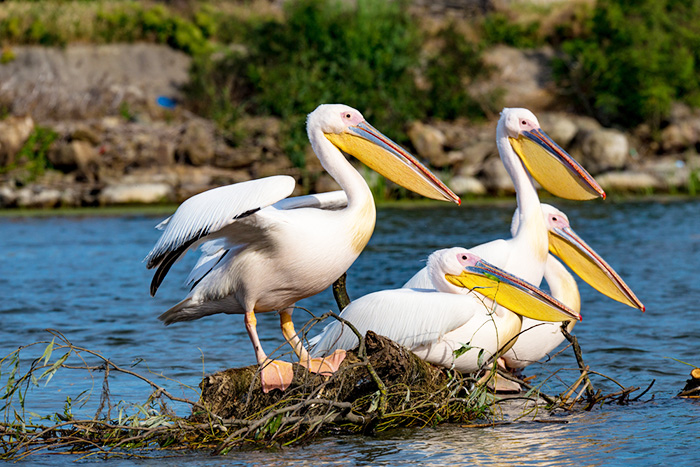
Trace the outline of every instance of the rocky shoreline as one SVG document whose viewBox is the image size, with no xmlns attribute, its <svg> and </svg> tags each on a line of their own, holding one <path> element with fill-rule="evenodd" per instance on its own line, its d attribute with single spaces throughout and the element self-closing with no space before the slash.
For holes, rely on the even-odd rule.
<svg viewBox="0 0 700 467">
<path fill-rule="evenodd" d="M 280 120 L 272 117 L 242 117 L 235 125 L 235 143 L 221 135 L 214 123 L 180 108 L 157 105 L 161 97 L 177 103 L 181 98 L 179 88 L 186 82 L 189 59 L 183 54 L 158 45 L 69 46 L 64 49 L 21 47 L 13 49 L 17 59 L 0 67 L 0 106 L 9 115 L 0 121 L 0 197 L 1 208 L 42 208 L 179 202 L 208 188 L 275 174 L 290 174 L 300 182 L 297 193 L 336 190 L 336 183 L 325 174 L 308 148 L 305 168 L 296 167 L 284 152 Z M 700 187 L 700 113 L 677 105 L 668 125 L 656 135 L 643 126 L 627 133 L 603 127 L 593 119 L 567 113 L 555 107 L 551 83 L 541 79 L 548 71 L 519 74 L 512 70 L 544 66 L 540 53 L 528 53 L 500 48 L 490 52 L 492 63 L 504 70 L 501 74 L 511 91 L 504 96 L 506 106 L 526 105 L 537 114 L 543 129 L 586 168 L 607 191 L 626 193 L 695 193 Z M 406 123 L 412 151 L 443 175 L 450 187 L 461 196 L 506 195 L 513 192 L 512 184 L 497 156 L 494 121 L 476 125 L 465 120 Z M 49 129 L 56 134 L 45 155 L 52 169 L 39 174 L 28 172 L 20 151 L 37 128 Z M 499 64 L 498 57 L 508 57 L 507 62 Z"/>
</svg>

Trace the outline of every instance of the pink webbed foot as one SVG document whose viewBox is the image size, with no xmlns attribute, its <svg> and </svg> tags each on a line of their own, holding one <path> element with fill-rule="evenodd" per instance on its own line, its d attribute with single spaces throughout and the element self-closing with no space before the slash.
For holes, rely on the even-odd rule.
<svg viewBox="0 0 700 467">
<path fill-rule="evenodd" d="M 291 384 L 294 374 L 293 366 L 291 363 L 277 360 L 268 360 L 263 365 L 261 369 L 261 379 L 263 392 L 266 393 L 274 389 L 278 389 L 284 391 Z"/>
<path fill-rule="evenodd" d="M 346 350 L 337 350 L 332 354 L 323 358 L 314 358 L 306 360 L 302 358 L 300 364 L 308 369 L 308 371 L 326 376 L 329 376 L 338 371 L 340 365 L 345 358 L 346 354 Z"/>
</svg>

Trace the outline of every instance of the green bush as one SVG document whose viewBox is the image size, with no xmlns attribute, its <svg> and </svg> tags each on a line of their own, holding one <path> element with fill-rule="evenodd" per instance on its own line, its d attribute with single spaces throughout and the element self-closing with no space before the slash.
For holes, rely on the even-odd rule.
<svg viewBox="0 0 700 467">
<path fill-rule="evenodd" d="M 478 119 L 484 117 L 484 107 L 469 95 L 465 90 L 471 80 L 477 77 L 488 75 L 489 71 L 481 59 L 481 50 L 477 45 L 469 42 L 455 29 L 454 25 L 450 25 L 438 33 L 438 38 L 443 42 L 440 51 L 428 60 L 425 75 L 429 84 L 427 100 L 430 104 L 427 112 L 430 116 L 441 119 L 454 119 L 460 116 L 464 116 Z"/>
<path fill-rule="evenodd" d="M 545 41 L 538 35 L 539 27 L 539 22 L 533 22 L 526 24 L 522 24 L 512 21 L 503 13 L 496 12 L 490 14 L 485 17 L 481 26 L 482 32 L 482 40 L 486 45 L 503 44 L 519 48 L 531 48 L 542 45 Z"/>
<path fill-rule="evenodd" d="M 95 34 L 105 42 L 123 42 L 146 41 L 166 44 L 174 48 L 190 54 L 202 53 L 208 46 L 204 33 L 197 24 L 179 16 L 160 5 L 149 7 L 128 3 L 122 7 L 97 11 L 95 23 Z"/>
<path fill-rule="evenodd" d="M 48 152 L 54 141 L 58 138 L 58 134 L 53 130 L 49 128 L 37 125 L 15 157 L 16 162 L 7 166 L 0 168 L 0 173 L 6 172 L 21 167 L 25 169 L 27 174 L 24 182 L 29 182 L 44 174 L 47 169 L 53 168 L 48 158 Z"/>
<path fill-rule="evenodd" d="M 684 101 L 693 106 L 700 106 L 700 3 L 677 0 L 599 0 L 581 37 L 564 41 L 561 47 L 567 58 L 555 60 L 554 67 L 555 75 L 562 88 L 569 92 L 581 109 L 596 117 L 605 124 L 614 124 L 629 127 L 646 122 L 658 128 L 668 116 L 673 101 Z"/>
<path fill-rule="evenodd" d="M 406 142 L 403 125 L 410 120 L 430 117 L 451 118 L 457 115 L 483 116 L 484 112 L 468 95 L 462 83 L 485 71 L 481 65 L 479 51 L 453 30 L 442 33 L 443 48 L 424 66 L 421 54 L 422 35 L 415 19 L 409 15 L 403 3 L 374 0 L 358 0 L 357 5 L 330 0 L 324 1 L 301 0 L 287 3 L 284 20 L 268 20 L 249 28 L 244 39 L 245 50 L 230 50 L 213 61 L 203 58 L 195 60 L 188 92 L 190 105 L 199 112 L 215 116 L 219 122 L 231 122 L 241 113 L 280 116 L 286 123 L 285 148 L 296 165 L 304 167 L 303 153 L 307 142 L 303 123 L 305 116 L 321 103 L 341 102 L 360 109 L 367 119 L 400 142 Z M 431 81 L 423 88 L 417 85 L 419 74 Z"/>
</svg>

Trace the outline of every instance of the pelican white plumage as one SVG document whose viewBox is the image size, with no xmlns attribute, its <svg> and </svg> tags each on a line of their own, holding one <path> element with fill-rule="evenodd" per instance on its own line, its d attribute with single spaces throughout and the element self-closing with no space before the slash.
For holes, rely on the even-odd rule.
<svg viewBox="0 0 700 467">
<path fill-rule="evenodd" d="M 508 339 L 520 330 L 520 320 L 514 316 L 514 312 L 546 320 L 562 321 L 580 318 L 577 314 L 539 289 L 483 261 L 470 250 L 457 247 L 437 251 L 429 256 L 427 268 L 433 289 L 415 289 L 405 288 L 375 292 L 353 301 L 341 312 L 340 317 L 349 322 L 363 335 L 369 330 L 389 338 L 411 350 L 421 358 L 431 363 L 465 372 L 475 372 L 505 345 Z M 312 355 L 320 357 L 340 349 L 349 350 L 360 344 L 356 336 L 343 322 L 335 321 L 325 327 L 322 333 L 310 340 Z M 466 343 L 470 349 L 458 356 L 454 353 Z M 494 300 L 502 306 L 495 307 Z"/>
<path fill-rule="evenodd" d="M 546 227 L 542 215 L 539 198 L 531 176 L 535 178 L 546 190 L 555 195 L 569 199 L 582 200 L 605 197 L 604 191 L 584 169 L 541 130 L 538 120 L 531 111 L 521 108 L 504 108 L 497 126 L 497 147 L 506 170 L 512 179 L 516 193 L 518 212 L 518 227 L 511 239 L 500 239 L 470 248 L 473 252 L 490 263 L 534 285 L 539 285 L 543 277 L 548 248 Z M 425 267 L 410 279 L 404 286 L 412 288 L 431 288 L 431 283 Z"/>
<path fill-rule="evenodd" d="M 502 111 L 497 127 L 496 135 L 498 151 L 506 170 L 513 180 L 518 208 L 517 228 L 510 239 L 500 239 L 470 248 L 474 253 L 490 263 L 538 287 L 543 277 L 548 251 L 547 231 L 541 209 L 538 195 L 532 177 L 551 193 L 568 199 L 583 200 L 605 197 L 604 191 L 582 167 L 543 132 L 535 115 L 530 110 L 519 108 L 507 108 Z M 514 343 L 522 322 L 520 315 L 515 315 L 497 307 L 494 314 L 505 318 L 491 322 L 498 330 L 499 342 L 506 345 L 498 347 L 503 353 Z M 413 276 L 404 286 L 410 288 L 432 288 L 431 282 L 425 268 Z M 464 343 L 471 342 L 481 328 L 467 325 L 452 332 Z"/>
<path fill-rule="evenodd" d="M 541 209 L 538 195 L 530 174 L 546 189 L 556 195 L 571 199 L 591 199 L 599 196 L 604 197 L 604 191 L 585 170 L 542 131 L 536 117 L 527 109 L 506 109 L 502 113 L 497 126 L 497 146 L 502 160 L 514 183 L 519 209 L 518 227 L 512 239 L 500 239 L 472 248 L 472 252 L 494 265 L 532 284 L 539 284 L 543 276 L 548 249 L 547 232 Z M 500 349 L 504 351 L 509 347 L 501 348 L 503 344 L 512 345 L 520 329 L 521 317 L 497 306 L 495 312 L 482 320 L 467 320 L 462 328 L 453 330 L 447 339 L 464 344 L 481 340 L 475 333 L 484 329 L 483 322 L 488 319 L 490 330 L 482 332 L 484 336 L 489 335 L 490 342 L 479 342 L 478 347 Z M 403 286 L 408 288 L 431 289 L 433 284 L 427 268 L 423 268 Z M 362 315 L 372 325 L 371 329 L 380 328 L 393 319 L 380 313 L 376 316 Z M 446 365 L 454 360 L 449 351 L 437 350 Z M 425 347 L 415 352 L 427 358 L 431 350 L 427 343 Z M 465 313 L 479 313 L 483 308 L 483 304 L 474 302 L 475 310 L 465 310 Z M 479 352 L 467 352 L 464 357 L 465 361 Z M 437 357 L 433 355 L 431 359 L 436 362 Z M 407 314 L 401 319 L 409 319 Z"/>
<path fill-rule="evenodd" d="M 186 252 L 201 246 L 203 253 L 187 280 L 194 285 L 186 298 L 159 317 L 166 324 L 197 319 L 215 313 L 244 314 L 246 327 L 260 365 L 263 391 L 286 388 L 293 376 L 291 363 L 269 360 L 262 348 L 257 334 L 255 313 L 279 310 L 283 335 L 311 371 L 334 371 L 344 356 L 341 352 L 328 362 L 310 361 L 294 330 L 290 307 L 298 300 L 317 294 L 329 286 L 349 268 L 366 245 L 374 229 L 376 211 L 371 192 L 363 178 L 346 159 L 341 151 L 352 155 L 391 180 L 423 196 L 459 203 L 459 198 L 412 156 L 367 123 L 359 111 L 344 105 L 320 105 L 307 118 L 307 132 L 313 148 L 323 167 L 341 185 L 343 202 L 336 203 L 333 195 L 322 199 L 312 196 L 287 199 L 296 184 L 292 177 L 277 176 L 216 188 L 192 197 L 183 203 L 172 216 L 157 226 L 164 232 L 146 259 L 148 269 L 158 267 L 151 284 L 151 295 L 155 293 L 171 266 Z"/>
<path fill-rule="evenodd" d="M 550 254 L 547 259 L 544 276 L 553 296 L 577 312 L 581 311 L 581 304 L 578 286 L 574 278 L 568 271 L 553 255 L 559 257 L 578 275 L 598 291 L 613 299 L 630 306 L 644 311 L 645 307 L 629 287 L 609 264 L 579 237 L 571 227 L 567 215 L 552 205 L 542 204 L 542 211 L 548 232 Z M 511 368 L 522 368 L 543 358 L 562 343 L 564 338 L 559 325 L 535 320 L 524 317 L 521 331 L 515 343 L 503 356 L 507 366 Z M 511 230 L 516 231 L 519 216 L 515 213 Z M 572 320 L 567 327 L 570 332 L 576 322 Z"/>
</svg>

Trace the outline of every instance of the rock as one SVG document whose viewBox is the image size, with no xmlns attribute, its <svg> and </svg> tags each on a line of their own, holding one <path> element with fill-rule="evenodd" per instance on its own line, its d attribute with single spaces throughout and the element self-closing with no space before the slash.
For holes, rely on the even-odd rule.
<svg viewBox="0 0 700 467">
<path fill-rule="evenodd" d="M 175 164 L 175 143 L 161 132 L 147 131 L 147 126 L 145 131 L 134 136 L 132 141 L 134 145 L 134 161 L 130 164 L 136 167 L 157 167 L 162 168 Z"/>
<path fill-rule="evenodd" d="M 494 137 L 494 141 L 478 141 L 473 144 L 462 149 L 461 152 L 464 156 L 460 165 L 460 172 L 468 168 L 473 172 L 472 175 L 478 170 L 486 159 L 494 156 L 499 158 Z"/>
<path fill-rule="evenodd" d="M 682 157 L 676 156 L 667 156 L 669 157 L 656 158 L 641 164 L 641 168 L 646 172 L 652 174 L 657 180 L 661 180 L 668 188 L 686 188 L 690 180 L 692 172 L 700 168 L 700 156 L 689 157 L 687 162 Z"/>
<path fill-rule="evenodd" d="M 15 206 L 17 198 L 16 192 L 11 188 L 7 186 L 0 186 L 0 208 L 6 208 Z"/>
<path fill-rule="evenodd" d="M 79 189 L 73 186 L 69 186 L 62 190 L 61 189 L 60 202 L 61 207 L 77 207 L 83 205 L 83 196 Z M 84 205 L 92 204 L 86 198 Z"/>
<path fill-rule="evenodd" d="M 30 185 L 17 191 L 16 196 L 16 205 L 21 208 L 53 208 L 59 206 L 61 201 L 62 194 L 58 189 L 47 188 L 40 185 Z"/>
<path fill-rule="evenodd" d="M 601 124 L 595 119 L 591 117 L 578 115 L 569 115 L 570 120 L 575 124 L 577 128 L 579 133 L 584 132 L 594 132 L 599 130 L 603 128 Z"/>
<path fill-rule="evenodd" d="M 609 172 L 596 176 L 596 180 L 604 190 L 614 192 L 645 192 L 649 190 L 657 190 L 666 188 L 663 183 L 650 174 L 642 172 L 624 171 L 626 172 Z"/>
<path fill-rule="evenodd" d="M 495 135 L 496 121 L 490 121 L 482 124 L 476 125 L 469 120 L 463 118 L 459 118 L 453 121 L 436 121 L 431 124 L 443 133 L 446 139 L 444 145 L 446 149 L 452 149 L 461 150 L 470 147 L 478 142 L 488 141 L 495 142 Z"/>
<path fill-rule="evenodd" d="M 672 123 L 662 130 L 661 135 L 661 149 L 665 152 L 683 152 L 689 149 L 695 149 L 696 145 L 700 142 L 700 117 L 694 116 L 689 116 L 688 118 L 678 121 Z"/>
<path fill-rule="evenodd" d="M 264 146 L 268 149 L 273 149 L 277 147 L 277 143 L 281 132 L 281 119 L 273 117 L 249 117 L 241 118 L 236 124 L 236 132 L 243 134 L 243 140 L 253 140 L 259 144 Z"/>
<path fill-rule="evenodd" d="M 190 120 L 185 126 L 184 130 L 177 148 L 176 153 L 179 160 L 183 160 L 193 165 L 198 166 L 206 165 L 213 161 L 215 145 L 213 131 L 211 127 L 202 121 L 198 120 Z"/>
<path fill-rule="evenodd" d="M 280 174 L 286 174 L 295 176 L 299 175 L 299 169 L 292 167 L 292 163 L 286 155 L 263 154 L 261 160 L 257 160 L 252 164 L 251 171 L 254 175 L 255 178 L 260 178 Z"/>
<path fill-rule="evenodd" d="M 16 116 L 12 116 L 0 121 L 0 166 L 5 166 L 13 163 L 17 153 L 22 147 L 34 130 L 34 120 L 29 116 L 18 117 Z"/>
<path fill-rule="evenodd" d="M 451 178 L 449 184 L 450 189 L 458 195 L 460 196 L 469 195 L 484 195 L 487 191 L 483 183 L 474 177 L 461 175 L 458 175 Z"/>
<path fill-rule="evenodd" d="M 223 143 L 217 144 L 214 156 L 214 166 L 224 168 L 240 168 L 249 166 L 254 162 L 262 157 L 263 148 L 259 146 L 231 147 Z"/>
<path fill-rule="evenodd" d="M 494 74 L 498 79 L 490 77 L 477 80 L 470 86 L 470 93 L 478 99 L 487 102 L 491 101 L 493 95 L 504 92 L 500 102 L 505 107 L 525 107 L 536 113 L 557 106 L 557 96 L 553 86 L 550 63 L 554 53 L 551 47 L 529 50 L 520 50 L 509 46 L 499 45 L 485 51 L 483 58 L 486 64 L 495 68 Z"/>
<path fill-rule="evenodd" d="M 597 131 L 590 131 L 584 132 L 578 140 L 577 148 L 572 148 L 572 156 L 581 162 L 586 169 L 593 174 L 600 173 L 609 170 L 622 168 L 626 165 L 629 155 L 629 144 L 626 135 L 618 130 L 610 129 L 602 129 Z"/>
<path fill-rule="evenodd" d="M 62 142 L 54 146 L 48 153 L 48 158 L 51 163 L 56 169 L 66 173 L 76 170 L 78 170 L 90 180 L 94 180 L 95 176 L 99 168 L 99 158 L 97 152 L 89 142 L 78 140 L 68 142 Z"/>
<path fill-rule="evenodd" d="M 103 189 L 99 196 L 99 201 L 101 205 L 129 204 L 146 204 L 157 203 L 165 201 L 171 201 L 175 198 L 173 189 L 170 185 L 163 183 L 144 183 L 142 184 L 126 184 L 110 185 Z"/>
<path fill-rule="evenodd" d="M 72 133 L 70 139 L 74 141 L 85 141 L 91 143 L 94 147 L 100 144 L 103 138 L 92 128 L 85 124 L 79 123 Z"/>
<path fill-rule="evenodd" d="M 176 201 L 181 202 L 194 195 L 215 187 L 246 181 L 252 179 L 247 170 L 232 170 L 208 167 L 174 166 L 175 173 L 177 177 L 176 186 Z"/>
<path fill-rule="evenodd" d="M 500 157 L 494 156 L 496 157 L 491 157 L 484 163 L 480 178 L 482 179 L 485 186 L 491 191 L 498 193 L 513 193 L 515 192 L 512 180 L 501 160 Z"/>
<path fill-rule="evenodd" d="M 578 127 L 566 114 L 560 113 L 543 113 L 538 118 L 541 128 L 560 146 L 564 148 L 568 147 L 580 129 Z"/>
<path fill-rule="evenodd" d="M 138 43 L 134 44 L 111 44 L 103 45 L 69 44 L 63 47 L 27 46 L 12 46 L 16 59 L 0 66 L 0 101 L 9 102 L 14 114 L 30 114 L 38 121 L 96 118 L 106 115 L 117 115 L 125 110 L 131 114 L 164 115 L 165 111 L 152 103 L 160 96 L 168 96 L 177 100 L 181 95 L 181 86 L 189 81 L 188 72 L 192 58 L 165 45 Z"/>
<path fill-rule="evenodd" d="M 407 132 L 413 146 L 420 157 L 429 161 L 430 165 L 437 167 L 442 167 L 447 165 L 447 159 L 443 147 L 446 140 L 445 136 L 441 131 L 434 127 L 420 122 L 413 122 L 409 127 Z"/>
</svg>

